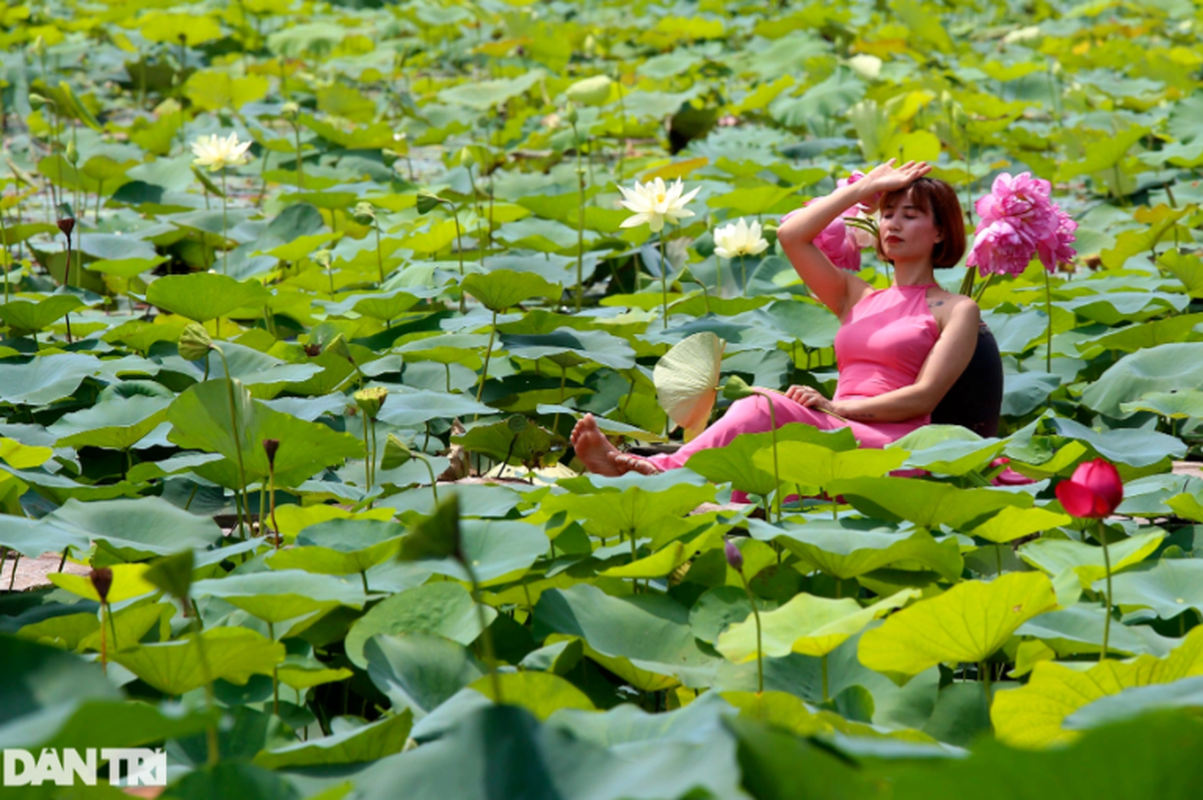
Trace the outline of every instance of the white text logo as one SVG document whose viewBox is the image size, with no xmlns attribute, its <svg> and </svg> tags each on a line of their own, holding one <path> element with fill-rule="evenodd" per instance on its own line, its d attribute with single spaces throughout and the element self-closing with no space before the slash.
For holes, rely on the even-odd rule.
<svg viewBox="0 0 1203 800">
<path fill-rule="evenodd" d="M 38 786 L 48 783 L 60 786 L 70 786 L 78 782 L 88 786 L 96 786 L 98 766 L 101 761 L 109 763 L 109 784 L 113 786 L 165 786 L 167 782 L 167 764 L 165 752 L 161 749 L 128 748 L 44 749 L 36 756 L 28 750 L 12 748 L 3 750 L 3 786 Z"/>
</svg>

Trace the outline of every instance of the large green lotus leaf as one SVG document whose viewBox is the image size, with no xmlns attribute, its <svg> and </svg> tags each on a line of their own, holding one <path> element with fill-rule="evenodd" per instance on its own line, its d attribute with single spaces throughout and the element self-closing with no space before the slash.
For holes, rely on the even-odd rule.
<svg viewBox="0 0 1203 800">
<path fill-rule="evenodd" d="M 883 528 L 868 529 L 855 521 L 841 520 L 815 520 L 802 525 L 787 522 L 777 526 L 758 520 L 749 520 L 749 531 L 758 539 L 777 542 L 800 557 L 804 562 L 840 579 L 850 579 L 891 565 L 913 569 L 917 567 L 931 569 L 950 581 L 958 580 L 964 568 L 957 541 L 953 537 L 937 543 L 928 530 L 920 528 L 909 532 L 897 532 Z"/>
<path fill-rule="evenodd" d="M 775 302 L 765 310 L 766 314 L 773 319 L 783 335 L 782 340 L 791 343 L 797 341 L 812 349 L 821 349 L 833 346 L 835 336 L 839 328 L 839 319 L 827 309 L 814 302 L 799 300 L 783 300 Z"/>
<path fill-rule="evenodd" d="M 868 516 L 895 521 L 907 520 L 918 526 L 928 528 L 945 525 L 957 528 L 975 519 L 1008 506 L 1031 507 L 1032 496 L 991 489 L 960 489 L 955 486 L 910 478 L 865 477 L 836 481 L 827 486 L 826 490 L 831 496 L 842 495 L 859 511 Z"/>
<path fill-rule="evenodd" d="M 1169 311 L 1176 313 L 1184 311 L 1190 299 L 1182 295 L 1146 291 L 1142 292 L 1112 292 L 1075 298 L 1057 303 L 1058 308 L 1072 311 L 1079 316 L 1113 327 L 1121 322 L 1141 322 Z"/>
<path fill-rule="evenodd" d="M 1025 623 L 1016 632 L 1018 636 L 1035 637 L 1060 658 L 1101 653 L 1106 611 L 1102 606 L 1096 603 L 1082 602 L 1059 610 L 1046 613 Z M 1110 653 L 1133 655 L 1149 654 L 1162 657 L 1177 644 L 1177 640 L 1163 637 L 1146 625 L 1124 625 L 1112 624 L 1109 634 L 1108 649 Z"/>
<path fill-rule="evenodd" d="M 16 363 L 0 364 L 0 401 L 13 404 L 36 405 L 46 405 L 72 395 L 84 379 L 97 373 L 102 369 L 102 362 L 93 356 L 80 353 L 62 353 L 64 354 L 38 356 L 26 363 Z"/>
<path fill-rule="evenodd" d="M 412 631 L 395 635 L 377 634 L 368 639 L 363 649 L 369 677 L 378 690 L 388 697 L 395 710 L 409 709 L 420 719 L 482 676 L 486 669 L 464 645 L 430 633 Z"/>
<path fill-rule="evenodd" d="M 791 729 L 778 726 L 779 716 L 770 712 L 764 715 L 772 721 L 767 724 L 759 720 L 757 712 L 772 702 L 773 698 L 752 698 L 737 719 L 728 719 L 726 726 L 738 742 L 739 764 L 743 771 L 742 785 L 755 797 L 776 800 L 807 797 L 821 797 L 832 787 L 840 787 L 837 796 L 852 798 L 874 798 L 880 793 L 850 760 L 795 734 Z M 797 725 L 797 716 L 791 715 L 790 721 Z"/>
<path fill-rule="evenodd" d="M 61 709 L 82 700 L 120 700 L 121 692 L 103 673 L 98 664 L 88 662 L 60 649 L 22 640 L 6 634 L 0 636 L 0 722 L 5 724 L 0 729 L 0 746 L 27 746 L 33 743 L 32 737 L 23 743 L 8 736 L 13 721 L 27 722 L 43 715 L 56 706 Z M 74 708 L 66 708 L 69 715 Z"/>
<path fill-rule="evenodd" d="M 603 538 L 634 532 L 638 536 L 651 536 L 656 523 L 667 517 L 678 517 L 688 513 L 702 503 L 713 500 L 715 489 L 710 484 L 702 486 L 680 483 L 658 491 L 655 482 L 645 481 L 645 488 L 635 485 L 622 491 L 603 491 L 593 494 L 569 494 L 547 497 L 540 507 L 549 517 L 564 511 L 570 519 L 581 522 L 588 531 Z"/>
<path fill-rule="evenodd" d="M 363 607 L 366 597 L 358 581 L 350 581 L 332 576 L 315 574 L 299 570 L 275 571 L 239 574 L 199 581 L 193 584 L 192 595 L 198 598 L 209 596 L 221 599 L 267 622 L 278 623 L 341 606 L 358 609 Z"/>
<path fill-rule="evenodd" d="M 1069 419 L 1054 417 L 1048 421 L 1061 435 L 1086 443 L 1101 455 L 1111 461 L 1139 468 L 1155 464 L 1168 457 L 1181 458 L 1186 455 L 1186 445 L 1177 437 L 1150 430 L 1125 428 L 1102 432 L 1097 432 Z"/>
<path fill-rule="evenodd" d="M 741 622 L 748 618 L 752 612 L 752 604 L 742 587 L 724 585 L 710 588 L 696 600 L 690 611 L 689 624 L 696 638 L 708 643 L 713 643 L 727 626 Z M 778 601 L 756 597 L 757 607 L 763 612 L 778 608 Z"/>
<path fill-rule="evenodd" d="M 771 462 L 763 470 L 752 461 L 757 453 L 772 447 L 772 432 L 752 434 L 740 434 L 725 447 L 701 450 L 691 456 L 685 466 L 715 483 L 730 482 L 734 489 L 752 494 L 767 495 L 776 489 Z M 776 433 L 778 444 L 790 441 L 816 444 L 829 450 L 840 451 L 856 449 L 856 441 L 848 428 L 842 428 L 835 432 L 826 432 L 802 423 L 790 423 L 779 428 Z"/>
<path fill-rule="evenodd" d="M 1144 564 L 1112 578 L 1114 602 L 1122 607 L 1133 608 L 1151 608 L 1160 618 L 1169 619 L 1176 617 L 1191 607 L 1203 614 L 1203 560 L 1189 559 L 1162 559 L 1152 563 Z M 1094 589 L 1101 591 L 1105 581 L 1095 581 Z"/>
<path fill-rule="evenodd" d="M 94 541 L 101 540 L 136 559 L 156 555 L 168 555 L 187 548 L 205 550 L 222 540 L 221 530 L 211 518 L 190 513 L 159 497 L 121 498 L 102 501 L 84 502 L 72 499 L 43 518 L 42 524 Z"/>
<path fill-rule="evenodd" d="M 925 669 L 942 662 L 979 662 L 985 660 L 1007 641 L 1014 631 L 1028 619 L 1055 608 L 1057 603 L 1052 584 L 1046 576 L 1036 573 L 1012 573 L 1001 576 L 992 582 L 968 581 L 957 585 L 937 597 L 919 602 L 888 618 L 881 627 L 868 632 L 861 638 L 858 653 L 861 663 L 902 683 Z"/>
<path fill-rule="evenodd" d="M 1004 377 L 1004 398 L 999 412 L 1004 416 L 1022 417 L 1048 402 L 1051 393 L 1059 387 L 1062 382 L 1061 376 L 1039 371 L 1030 371 L 1021 373 L 1007 372 Z"/>
<path fill-rule="evenodd" d="M 1067 539 L 1043 538 L 1024 545 L 1018 550 L 1021 560 L 1053 577 L 1071 569 L 1079 578 L 1083 588 L 1089 588 L 1093 582 L 1106 575 L 1103 548 Z M 1139 563 L 1153 553 L 1166 535 L 1164 531 L 1158 530 L 1137 535 L 1121 541 L 1108 544 L 1112 575 Z"/>
<path fill-rule="evenodd" d="M 496 422 L 479 424 L 470 428 L 465 434 L 451 437 L 452 444 L 462 445 L 466 451 L 485 455 L 494 461 L 532 466 L 543 466 L 558 462 L 564 439 L 518 414 Z"/>
<path fill-rule="evenodd" d="M 73 294 L 56 295 L 49 296 L 38 301 L 16 300 L 0 305 L 0 320 L 10 327 L 18 331 L 40 331 L 70 312 L 86 304 Z"/>
<path fill-rule="evenodd" d="M 535 608 L 534 638 L 541 640 L 555 632 L 585 639 L 587 649 L 605 657 L 627 660 L 637 669 L 659 676 L 672 676 L 691 686 L 710 685 L 719 661 L 699 649 L 688 623 L 688 610 L 666 596 L 646 594 L 620 598 L 610 596 L 591 584 L 578 584 L 569 588 L 544 591 Z"/>
<path fill-rule="evenodd" d="M 821 446 L 802 442 L 778 442 L 779 476 L 785 484 L 825 487 L 835 481 L 864 477 L 879 477 L 900 466 L 909 454 L 902 450 L 859 449 L 845 452 L 835 452 Z M 771 448 L 762 449 L 753 456 L 753 465 L 764 471 L 773 471 L 774 455 Z"/>
<path fill-rule="evenodd" d="M 314 573 L 336 575 L 362 572 L 396 555 L 400 549 L 400 538 L 406 531 L 401 524 L 379 520 L 335 519 L 307 527 L 297 536 L 296 547 L 278 551 L 266 560 L 274 570 L 298 569 Z"/>
<path fill-rule="evenodd" d="M 549 333 L 533 335 L 505 334 L 501 335 L 501 345 L 514 356 L 535 360 L 546 357 L 562 366 L 569 366 L 590 361 L 618 370 L 629 369 L 635 365 L 635 352 L 625 340 L 603 331 L 579 330 L 562 327 Z"/>
<path fill-rule="evenodd" d="M 211 377 L 224 376 L 227 365 L 230 377 L 246 385 L 289 383 L 298 385 L 323 372 L 324 366 L 320 363 L 287 363 L 257 350 L 234 343 L 224 342 L 219 345 L 225 356 L 225 363 L 215 351 L 210 351 L 198 365 L 202 370 L 207 359 L 208 373 Z"/>
<path fill-rule="evenodd" d="M 647 714 L 626 703 L 607 713 L 566 709 L 543 725 L 528 711 L 514 706 L 477 702 L 435 740 L 424 742 L 413 755 L 389 759 L 355 776 L 355 791 L 366 800 L 386 800 L 397 795 L 397 786 L 405 787 L 406 800 L 496 800 L 499 796 L 535 798 L 684 798 L 694 796 L 733 798 L 745 796 L 740 787 L 740 767 L 733 738 L 725 732 L 717 712 L 700 717 L 690 706 L 663 714 Z M 586 735 L 567 725 L 569 719 L 594 721 L 596 729 L 619 731 L 614 737 Z M 618 738 L 629 729 L 631 736 Z M 719 703 L 730 714 L 729 706 Z"/>
<path fill-rule="evenodd" d="M 234 387 L 239 448 L 235 447 L 231 432 L 231 420 L 227 382 L 222 379 L 195 384 L 180 394 L 168 409 L 167 419 L 174 426 L 167 439 L 183 447 L 221 453 L 227 460 L 203 465 L 196 470 L 199 474 L 228 486 L 238 486 L 237 456 L 240 447 L 247 484 L 264 479 L 268 477 L 268 461 L 261 443 L 264 439 L 275 439 L 281 442 L 275 457 L 275 482 L 278 487 L 296 486 L 324 467 L 340 464 L 347 458 L 362 457 L 364 444 L 350 434 L 338 433 L 321 423 L 307 422 L 253 401 L 249 392 L 235 381 Z"/>
<path fill-rule="evenodd" d="M 1152 392 L 1134 401 L 1121 404 L 1121 410 L 1126 414 L 1142 411 L 1148 411 L 1168 419 L 1183 419 L 1191 417 L 1203 417 L 1203 393 L 1195 389 L 1177 392 Z"/>
<path fill-rule="evenodd" d="M 889 782 L 893 800 L 927 800 L 934 797 L 973 797 L 985 800 L 1009 800 L 1029 794 L 1033 785 L 1050 787 L 1045 793 L 1066 800 L 1088 800 L 1105 796 L 1111 800 L 1141 800 L 1152 797 L 1190 797 L 1203 776 L 1196 753 L 1203 747 L 1203 734 L 1194 713 L 1155 714 L 1089 731 L 1068 745 L 1043 752 L 1027 752 L 988 738 L 977 743 L 965 759 L 915 761 L 903 767 L 897 761 L 881 762 L 882 768 L 869 772 Z M 1000 698 L 1011 692 L 999 692 Z"/>
<path fill-rule="evenodd" d="M 952 425 L 927 425 L 890 444 L 887 449 L 897 448 L 910 453 L 903 467 L 925 469 L 935 474 L 957 476 L 979 469 L 996 457 L 1006 445 L 1006 441 L 994 439 L 983 439 L 962 426 Z"/>
<path fill-rule="evenodd" d="M 423 360 L 446 364 L 460 364 L 472 370 L 479 370 L 483 364 L 481 353 L 488 344 L 488 336 L 483 334 L 460 333 L 428 336 L 409 340 L 394 350 L 408 360 Z"/>
<path fill-rule="evenodd" d="M 481 112 L 505 103 L 510 98 L 523 94 L 546 77 L 542 69 L 535 69 L 516 78 L 490 80 L 458 84 L 439 92 L 439 97 L 444 103 L 466 106 Z"/>
<path fill-rule="evenodd" d="M 1203 628 L 1197 627 L 1190 632 L 1176 649 L 1164 658 L 1142 655 L 1130 661 L 1107 660 L 1083 672 L 1047 660 L 1036 664 L 1029 680 L 1024 686 L 997 694 L 990 712 L 997 738 L 1012 747 L 1042 748 L 1074 741 L 1080 734 L 1064 727 L 1065 718 L 1089 704 L 1106 696 L 1119 695 L 1124 689 L 1163 684 L 1203 675 Z"/>
<path fill-rule="evenodd" d="M 1132 719 L 1157 710 L 1180 708 L 1203 709 L 1203 676 L 1178 680 L 1173 683 L 1131 688 L 1116 695 L 1105 696 L 1088 704 L 1067 717 L 1062 724 L 1064 728 L 1072 730 L 1087 730 L 1120 721 Z"/>
<path fill-rule="evenodd" d="M 661 578 L 667 576 L 680 566 L 695 556 L 701 550 L 722 547 L 721 535 L 724 528 L 703 524 L 697 528 L 697 534 L 675 537 L 676 530 L 659 531 L 659 535 L 666 535 L 674 537 L 649 556 L 633 560 L 629 563 L 607 569 L 600 574 L 606 577 L 640 579 Z M 653 537 L 652 548 L 658 546 L 657 537 Z"/>
<path fill-rule="evenodd" d="M 463 290 L 474 297 L 491 311 L 500 312 L 520 303 L 537 297 L 555 299 L 563 293 L 561 287 L 532 272 L 521 272 L 505 269 L 496 269 L 485 273 L 474 273 L 466 277 L 463 282 Z"/>
<path fill-rule="evenodd" d="M 239 281 L 226 275 L 205 272 L 186 275 L 170 275 L 159 278 L 150 284 L 146 294 L 147 302 L 163 310 L 183 316 L 198 322 L 213 320 L 240 308 L 251 306 L 263 306 L 270 297 L 270 292 L 258 281 Z"/>
<path fill-rule="evenodd" d="M 716 648 L 726 659 L 739 663 L 757 658 L 758 627 L 763 629 L 762 651 L 765 656 L 781 657 L 793 652 L 815 657 L 826 656 L 872 621 L 906 605 L 910 601 L 922 596 L 922 589 L 906 589 L 864 608 L 853 598 L 833 599 L 823 598 L 804 593 L 799 594 L 778 609 L 760 614 L 760 627 L 752 617 L 728 628 L 717 639 Z"/>
<path fill-rule="evenodd" d="M 429 633 L 466 645 L 471 644 L 480 634 L 480 618 L 468 590 L 458 583 L 450 581 L 439 581 L 411 588 L 393 595 L 378 603 L 352 624 L 344 643 L 346 655 L 350 661 L 361 668 L 368 668 L 363 645 L 375 634 Z M 485 624 L 491 624 L 498 614 L 493 607 L 484 606 Z"/>
<path fill-rule="evenodd" d="M 460 533 L 460 552 L 471 566 L 479 585 L 486 586 L 516 580 L 530 568 L 538 558 L 547 553 L 550 543 L 547 535 L 540 527 L 519 520 L 479 519 L 464 518 L 459 521 Z M 424 561 L 423 565 L 434 572 L 465 581 L 469 581 L 469 576 L 461 564 L 454 557 L 439 561 Z"/>
<path fill-rule="evenodd" d="M 1177 343 L 1197 340 L 1197 335 L 1192 335 L 1196 326 L 1203 322 L 1203 314 L 1184 314 L 1167 318 L 1114 329 L 1102 335 L 1076 342 L 1075 346 L 1083 358 L 1090 359 L 1106 351 L 1114 351 L 1129 353 L 1169 343 Z"/>
<path fill-rule="evenodd" d="M 121 497 L 138 497 L 145 487 L 123 480 L 117 483 L 101 484 L 82 484 L 70 478 L 41 471 L 19 470 L 0 462 L 0 471 L 6 472 L 25 484 L 34 487 L 37 493 L 57 504 L 65 503 L 68 499 L 99 500 Z M 5 484 L 0 480 L 0 487 Z"/>
<path fill-rule="evenodd" d="M 413 722 L 412 711 L 405 709 L 399 713 L 372 723 L 333 734 L 326 737 L 300 742 L 279 748 L 261 751 L 254 757 L 254 763 L 265 768 L 275 770 L 284 768 L 371 762 L 401 752 L 405 747 Z"/>
<path fill-rule="evenodd" d="M 84 551 L 90 546 L 87 536 L 68 531 L 43 521 L 8 515 L 4 515 L 0 524 L 0 546 L 6 547 L 28 557 L 35 558 L 45 552 L 62 552 L 69 547 L 74 548 L 77 553 Z"/>
<path fill-rule="evenodd" d="M 128 669 L 152 687 L 167 694 L 177 696 L 206 685 L 206 665 L 209 677 L 243 685 L 255 674 L 271 674 L 273 667 L 283 660 L 285 653 L 284 646 L 246 628 L 221 627 L 209 629 L 201 633 L 204 642 L 205 662 L 201 662 L 193 636 L 162 643 L 140 645 L 135 648 L 110 654 L 110 658 Z"/>
<path fill-rule="evenodd" d="M 79 448 L 89 446 L 124 450 L 133 446 L 166 419 L 166 410 L 171 402 L 170 398 L 137 395 L 132 397 L 98 403 L 80 411 L 66 414 L 48 428 L 49 432 L 57 437 L 56 446 Z"/>
<path fill-rule="evenodd" d="M 387 402 L 382 406 L 378 419 L 393 425 L 404 427 L 421 426 L 435 419 L 448 419 L 473 415 L 492 415 L 498 413 L 495 408 L 475 401 L 470 395 L 453 394 L 430 391 L 416 391 L 390 395 Z"/>
<path fill-rule="evenodd" d="M 996 543 L 1005 543 L 1029 535 L 1072 523 L 1072 518 L 1065 514 L 1038 507 L 1026 508 L 1007 506 L 984 522 L 966 533 Z"/>
<path fill-rule="evenodd" d="M 1081 398 L 1083 404 L 1109 417 L 1124 418 L 1131 415 L 1122 411 L 1121 404 L 1137 400 L 1150 392 L 1171 391 L 1185 387 L 1203 385 L 1203 341 L 1165 344 L 1137 351 L 1123 357 L 1084 390 Z"/>
<path fill-rule="evenodd" d="M 20 627 L 16 633 L 19 638 L 51 644 L 71 650 L 100 650 L 100 618 L 93 609 L 88 613 L 59 615 Z M 110 641 L 121 643 L 131 643 L 139 641 L 153 626 L 164 620 L 169 620 L 175 613 L 174 606 L 164 603 L 128 607 L 112 613 L 112 627 L 108 628 L 106 622 L 106 633 L 111 636 Z"/>
<path fill-rule="evenodd" d="M 495 697 L 493 681 L 486 677 L 480 678 L 468 687 L 479 692 L 492 700 L 524 708 L 541 720 L 545 720 L 562 709 L 596 710 L 594 705 L 587 695 L 563 677 L 550 672 L 533 671 L 503 673 L 497 676 L 501 688 L 502 698 Z"/>
</svg>

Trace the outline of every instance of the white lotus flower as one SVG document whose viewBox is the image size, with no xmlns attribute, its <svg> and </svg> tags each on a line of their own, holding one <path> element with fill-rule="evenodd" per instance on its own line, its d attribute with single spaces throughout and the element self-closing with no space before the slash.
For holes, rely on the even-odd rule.
<svg viewBox="0 0 1203 800">
<path fill-rule="evenodd" d="M 226 139 L 215 134 L 200 137 L 191 144 L 195 157 L 193 164 L 197 166 L 207 167 L 212 172 L 216 172 L 227 166 L 236 166 L 244 163 L 248 160 L 245 154 L 252 142 L 238 142 L 237 133 L 231 133 Z"/>
<path fill-rule="evenodd" d="M 738 221 L 718 228 L 714 232 L 713 237 L 715 244 L 715 254 L 723 258 L 731 259 L 744 255 L 757 255 L 767 249 L 770 243 L 762 237 L 761 224 L 754 220 L 750 226 L 742 216 Z"/>
<path fill-rule="evenodd" d="M 620 191 L 625 199 L 620 203 L 626 208 L 636 213 L 622 222 L 620 226 L 624 228 L 633 227 L 647 223 L 652 232 L 657 233 L 663 229 L 665 222 L 678 223 L 681 219 L 696 215 L 683 207 L 696 195 L 700 188 L 695 188 L 682 196 L 683 186 L 679 178 L 670 186 L 666 186 L 663 180 L 658 177 L 652 182 L 641 184 L 637 181 L 631 191 L 619 185 Z"/>
</svg>

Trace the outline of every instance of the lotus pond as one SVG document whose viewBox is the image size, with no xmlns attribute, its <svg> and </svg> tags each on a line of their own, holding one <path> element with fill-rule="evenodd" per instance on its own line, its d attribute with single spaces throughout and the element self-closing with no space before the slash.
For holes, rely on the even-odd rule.
<svg viewBox="0 0 1203 800">
<path fill-rule="evenodd" d="M 1190 796 L 1201 776 L 1203 686 L 1203 480 L 1203 258 L 1200 7 L 1190 0 L 999 3 L 474 2 L 320 3 L 292 0 L 183 3 L 50 1 L 0 9 L 4 163 L 0 170 L 3 302 L 0 306 L 0 533 L 6 589 L 33 560 L 52 561 L 48 585 L 0 595 L 0 747 L 165 747 L 169 797 L 473 798 L 1116 797 Z M 745 437 L 655 477 L 584 474 L 566 437 L 585 412 L 629 446 L 656 449 L 682 440 L 658 400 L 653 368 L 674 345 L 702 333 L 722 354 L 714 381 L 834 390 L 834 315 L 810 298 L 773 237 L 778 218 L 852 172 L 890 158 L 929 160 L 971 208 L 1001 171 L 1051 180 L 1054 200 L 1078 223 L 1073 262 L 1048 276 L 1040 263 L 973 288 L 1004 358 L 1005 391 L 998 437 L 933 424 L 880 451 L 801 425 Z M 1066 514 L 1055 488 L 1097 457 L 1117 467 L 1124 499 L 1102 522 Z M 627 221 L 619 186 L 680 179 L 691 212 L 658 232 Z M 734 257 L 714 232 L 741 219 L 761 224 L 768 247 Z M 868 249 L 860 275 L 882 288 L 892 277 Z M 1030 482 L 995 486 L 1003 459 Z M 30 797 L 86 792 L 43 784 Z M 960 266 L 941 279 L 955 292 L 966 275 Z M 102 784 L 87 796 L 126 796 Z"/>
</svg>

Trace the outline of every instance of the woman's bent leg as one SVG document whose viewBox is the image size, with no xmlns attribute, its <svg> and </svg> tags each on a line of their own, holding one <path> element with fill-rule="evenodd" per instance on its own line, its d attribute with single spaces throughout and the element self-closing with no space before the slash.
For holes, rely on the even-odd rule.
<svg viewBox="0 0 1203 800">
<path fill-rule="evenodd" d="M 800 405 L 782 395 L 774 394 L 772 401 L 773 409 L 771 414 L 768 397 L 756 395 L 735 402 L 722 417 L 696 438 L 674 453 L 655 456 L 646 460 L 663 470 L 682 467 L 693 454 L 702 450 L 726 446 L 739 434 L 765 432 L 771 429 L 774 416 L 777 427 L 790 423 L 800 422 L 825 430 L 833 430 L 842 426 L 839 421 L 824 413 Z"/>
</svg>

